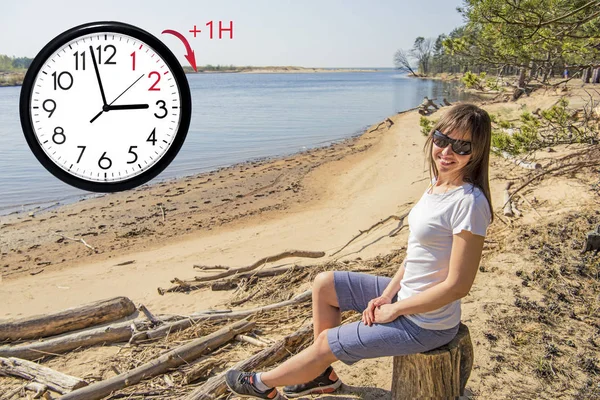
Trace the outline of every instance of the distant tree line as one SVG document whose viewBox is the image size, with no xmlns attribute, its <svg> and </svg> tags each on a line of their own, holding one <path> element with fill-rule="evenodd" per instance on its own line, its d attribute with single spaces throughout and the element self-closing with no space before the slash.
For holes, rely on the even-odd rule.
<svg viewBox="0 0 600 400">
<path fill-rule="evenodd" d="M 592 71 L 600 69 L 600 0 L 463 0 L 463 5 L 456 10 L 464 17 L 466 24 L 447 34 L 438 35 L 437 39 L 417 37 L 411 49 L 397 51 L 393 57 L 397 68 L 415 75 L 426 75 L 445 72 L 455 73 L 468 71 L 493 75 L 519 74 L 519 86 L 523 87 L 526 81 L 536 80 L 546 84 L 551 77 L 562 75 L 566 68 L 571 76 L 575 73 L 592 78 Z M 593 76 L 599 79 L 597 71 Z"/>
<path fill-rule="evenodd" d="M 5 72 L 25 69 L 29 68 L 30 64 L 34 60 L 29 58 L 23 57 L 10 57 L 6 55 L 0 55 L 0 70 Z"/>
</svg>

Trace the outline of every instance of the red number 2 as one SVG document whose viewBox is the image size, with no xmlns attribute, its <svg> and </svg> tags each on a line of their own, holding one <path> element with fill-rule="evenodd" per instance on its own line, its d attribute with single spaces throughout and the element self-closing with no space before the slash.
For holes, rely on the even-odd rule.
<svg viewBox="0 0 600 400">
<path fill-rule="evenodd" d="M 161 78 L 160 72 L 154 71 L 150 73 L 149 73 L 148 77 L 151 78 L 153 74 L 157 76 L 156 82 L 149 88 L 149 91 L 158 91 L 161 89 L 156 87 L 156 86 L 159 82 Z"/>
</svg>

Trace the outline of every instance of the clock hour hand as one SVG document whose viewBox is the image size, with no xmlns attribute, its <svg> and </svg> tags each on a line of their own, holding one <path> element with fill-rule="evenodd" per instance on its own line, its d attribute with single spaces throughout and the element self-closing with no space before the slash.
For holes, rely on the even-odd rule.
<svg viewBox="0 0 600 400">
<path fill-rule="evenodd" d="M 127 88 L 109 104 L 106 104 L 106 102 L 104 98 L 104 93 L 102 89 L 102 86 L 99 79 L 100 86 L 103 96 L 104 103 L 102 111 L 101 111 L 94 117 L 90 120 L 90 123 L 93 123 L 103 112 L 107 112 L 111 109 L 116 109 L 111 107 L 120 107 L 118 106 L 113 106 L 111 105 L 115 102 L 132 87 L 145 75 L 143 74 L 138 78 Z M 98 80 L 99 78 L 98 70 L 96 69 Z M 94 65 L 96 66 L 95 62 L 94 60 Z M 145 108 L 149 108 L 147 107 L 142 107 Z M 143 105 L 146 106 L 148 105 Z"/>
<path fill-rule="evenodd" d="M 108 105 L 107 107 L 107 111 L 116 110 L 129 110 L 144 109 L 148 109 L 150 105 L 146 104 L 130 104 L 126 105 Z"/>
<path fill-rule="evenodd" d="M 106 107 L 107 103 L 102 83 L 100 76 L 98 67 L 92 46 L 89 47 L 94 67 L 99 86 L 103 102 L 103 105 Z"/>
</svg>

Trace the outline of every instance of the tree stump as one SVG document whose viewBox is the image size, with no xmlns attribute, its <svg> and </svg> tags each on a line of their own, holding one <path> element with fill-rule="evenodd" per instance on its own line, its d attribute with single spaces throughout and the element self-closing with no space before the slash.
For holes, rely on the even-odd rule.
<svg viewBox="0 0 600 400">
<path fill-rule="evenodd" d="M 451 399 L 463 395 L 473 364 L 473 348 L 467 326 L 461 323 L 456 337 L 449 343 L 436 349 L 423 353 L 394 357 L 393 364 L 392 393 L 392 400 L 417 399 L 423 398 L 432 399 Z"/>
</svg>

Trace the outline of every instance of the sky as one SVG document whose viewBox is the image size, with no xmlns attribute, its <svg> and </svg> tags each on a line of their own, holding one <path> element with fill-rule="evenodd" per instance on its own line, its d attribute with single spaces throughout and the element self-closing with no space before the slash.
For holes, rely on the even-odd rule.
<svg viewBox="0 0 600 400">
<path fill-rule="evenodd" d="M 1 6 L 0 21 L 0 54 L 33 58 L 46 43 L 61 33 L 80 24 L 97 21 L 119 21 L 135 25 L 160 38 L 174 53 L 184 65 L 188 65 L 183 44 L 173 36 L 160 34 L 163 30 L 170 29 L 183 33 L 195 52 L 198 65 L 275 66 L 330 67 L 393 67 L 393 54 L 400 48 L 409 49 L 417 36 L 434 38 L 463 24 L 462 16 L 455 9 L 462 4 L 460 0 L 421 0 L 417 1 L 395 0 L 295 0 L 198 0 L 192 1 L 170 0 L 106 0 L 94 2 L 83 0 L 21 0 L 7 2 Z M 224 31 L 222 40 L 218 38 L 220 20 L 227 29 L 231 20 L 233 25 L 233 39 Z M 213 21 L 213 40 L 209 36 L 209 21 Z M 200 30 L 196 37 L 190 32 L 195 26 Z"/>
</svg>

